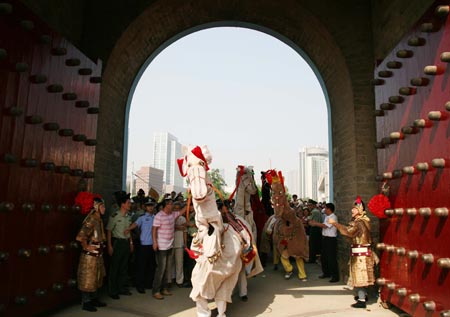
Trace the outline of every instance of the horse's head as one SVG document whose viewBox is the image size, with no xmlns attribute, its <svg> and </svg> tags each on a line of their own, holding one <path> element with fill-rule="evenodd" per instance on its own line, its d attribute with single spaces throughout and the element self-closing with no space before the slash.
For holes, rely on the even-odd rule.
<svg viewBox="0 0 450 317">
<path fill-rule="evenodd" d="M 211 185 L 208 178 L 207 172 L 212 159 L 211 155 L 206 145 L 201 147 L 197 146 L 188 146 L 190 147 L 183 146 L 183 153 L 184 157 L 178 160 L 180 171 L 183 176 L 187 176 L 189 188 L 193 199 L 198 202 L 204 200 L 208 194 L 212 191 Z"/>
<path fill-rule="evenodd" d="M 244 189 L 246 193 L 252 195 L 257 193 L 257 187 L 254 178 L 254 174 L 253 167 L 251 166 L 238 166 L 237 170 L 236 181 L 237 182 L 239 182 L 240 187 Z"/>
<path fill-rule="evenodd" d="M 281 216 L 284 209 L 288 204 L 286 193 L 284 185 L 284 180 L 281 172 L 277 172 L 274 170 L 270 170 L 266 172 L 266 178 L 267 182 L 271 185 L 271 200 L 274 211 L 276 216 Z"/>
</svg>

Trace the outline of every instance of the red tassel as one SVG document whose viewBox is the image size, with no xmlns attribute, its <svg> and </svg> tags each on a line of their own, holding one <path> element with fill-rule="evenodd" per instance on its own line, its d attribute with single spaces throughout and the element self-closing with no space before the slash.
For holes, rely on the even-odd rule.
<svg viewBox="0 0 450 317">
<path fill-rule="evenodd" d="M 199 256 L 194 253 L 193 251 L 186 247 L 185 246 L 185 251 L 188 253 L 189 257 L 193 259 L 197 259 Z"/>
<path fill-rule="evenodd" d="M 266 178 L 267 182 L 271 185 L 273 180 L 273 176 L 277 176 L 277 174 L 275 170 L 271 169 L 272 170 L 267 170 L 265 173 Z"/>
<path fill-rule="evenodd" d="M 372 197 L 368 204 L 369 210 L 376 216 L 381 219 L 387 217 L 384 213 L 386 209 L 389 209 L 391 205 L 389 200 L 386 196 L 382 194 L 379 194 Z"/>
<path fill-rule="evenodd" d="M 267 182 L 271 185 L 272 183 L 272 176 L 269 174 L 267 174 L 266 177 Z"/>
<path fill-rule="evenodd" d="M 251 262 L 255 257 L 256 255 L 256 251 L 253 249 L 247 253 L 242 255 L 241 257 L 244 263 L 247 264 Z"/>
<path fill-rule="evenodd" d="M 246 167 L 242 165 L 238 165 L 239 170 L 239 174 L 240 176 L 244 175 L 245 168 Z"/>
<path fill-rule="evenodd" d="M 188 174 L 187 173 L 183 171 L 183 166 L 185 159 L 186 158 L 179 158 L 181 159 L 177 159 L 177 162 L 181 176 L 184 177 Z"/>
<path fill-rule="evenodd" d="M 285 186 L 284 183 L 284 179 L 282 175 L 282 172 L 280 171 L 279 170 L 278 175 L 280 179 L 280 181 L 282 185 L 283 191 L 286 192 Z"/>
</svg>

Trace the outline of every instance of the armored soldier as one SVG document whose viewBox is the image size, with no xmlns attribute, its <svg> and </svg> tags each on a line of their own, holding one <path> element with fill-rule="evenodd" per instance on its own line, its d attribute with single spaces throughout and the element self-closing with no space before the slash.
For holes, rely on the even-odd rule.
<svg viewBox="0 0 450 317">
<path fill-rule="evenodd" d="M 104 201 L 100 198 L 94 198 L 92 211 L 87 215 L 77 236 L 76 240 L 80 242 L 82 247 L 82 251 L 79 262 L 78 271 L 78 287 L 82 293 L 82 309 L 93 312 L 97 311 L 97 307 L 104 307 L 106 304 L 98 300 L 97 290 L 102 286 L 105 275 L 105 270 L 103 258 L 103 250 L 106 239 L 103 224 L 101 217 L 105 212 L 105 208 Z"/>
<path fill-rule="evenodd" d="M 366 308 L 367 294 L 367 287 L 374 284 L 375 280 L 374 271 L 374 265 L 378 262 L 378 258 L 371 248 L 372 240 L 370 230 L 370 219 L 367 217 L 364 203 L 359 196 L 358 196 L 351 211 L 352 215 L 352 221 L 346 226 L 339 224 L 334 218 L 329 218 L 328 222 L 337 228 L 342 235 L 349 237 L 352 239 L 350 265 L 348 285 L 353 287 L 357 293 L 356 299 L 358 301 L 350 306 L 355 308 Z"/>
</svg>

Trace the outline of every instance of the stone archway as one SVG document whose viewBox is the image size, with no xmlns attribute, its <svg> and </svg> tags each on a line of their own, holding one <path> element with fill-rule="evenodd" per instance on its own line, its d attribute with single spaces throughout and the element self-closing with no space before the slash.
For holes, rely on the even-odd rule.
<svg viewBox="0 0 450 317">
<path fill-rule="evenodd" d="M 272 35 L 280 34 L 279 39 L 300 47 L 320 74 L 329 98 L 330 109 L 334 188 L 334 199 L 338 210 L 348 210 L 357 194 L 368 199 L 377 191 L 374 179 L 376 172 L 375 150 L 372 145 L 375 140 L 375 123 L 373 117 L 373 91 L 370 81 L 373 75 L 373 54 L 371 39 L 363 35 L 370 34 L 370 24 L 363 21 L 368 18 L 363 14 L 353 15 L 362 20 L 355 24 L 362 24 L 360 31 L 342 23 L 345 19 L 338 20 L 341 25 L 331 25 L 338 22 L 331 20 L 333 15 L 339 15 L 339 9 L 345 14 L 346 9 L 336 5 L 335 10 L 328 8 L 324 15 L 319 18 L 293 0 L 283 0 L 276 4 L 268 0 L 227 1 L 213 0 L 185 1 L 181 0 L 170 0 L 154 3 L 131 23 L 117 42 L 109 58 L 103 77 L 103 83 L 101 95 L 101 112 L 98 123 L 99 127 L 97 136 L 98 142 L 95 167 L 95 191 L 108 195 L 122 185 L 122 175 L 124 160 L 124 128 L 128 112 L 126 105 L 135 80 L 149 57 L 158 53 L 171 42 L 193 31 L 216 24 L 231 25 L 235 23 L 242 23 L 256 26 L 273 31 Z M 343 222 L 349 218 L 343 214 Z"/>
</svg>

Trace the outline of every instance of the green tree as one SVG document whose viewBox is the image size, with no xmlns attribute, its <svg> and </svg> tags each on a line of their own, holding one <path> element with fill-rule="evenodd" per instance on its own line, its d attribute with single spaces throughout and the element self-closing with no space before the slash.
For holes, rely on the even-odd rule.
<svg viewBox="0 0 450 317">
<path fill-rule="evenodd" d="M 208 172 L 209 173 L 209 177 L 214 187 L 221 193 L 223 198 L 227 198 L 228 195 L 226 194 L 224 189 L 227 185 L 225 181 L 219 171 L 219 169 L 213 169 Z M 219 198 L 216 192 L 215 194 L 217 199 Z"/>
<path fill-rule="evenodd" d="M 285 186 L 285 193 L 288 201 L 291 201 L 292 200 L 292 196 L 289 192 L 289 190 L 287 186 Z"/>
</svg>

